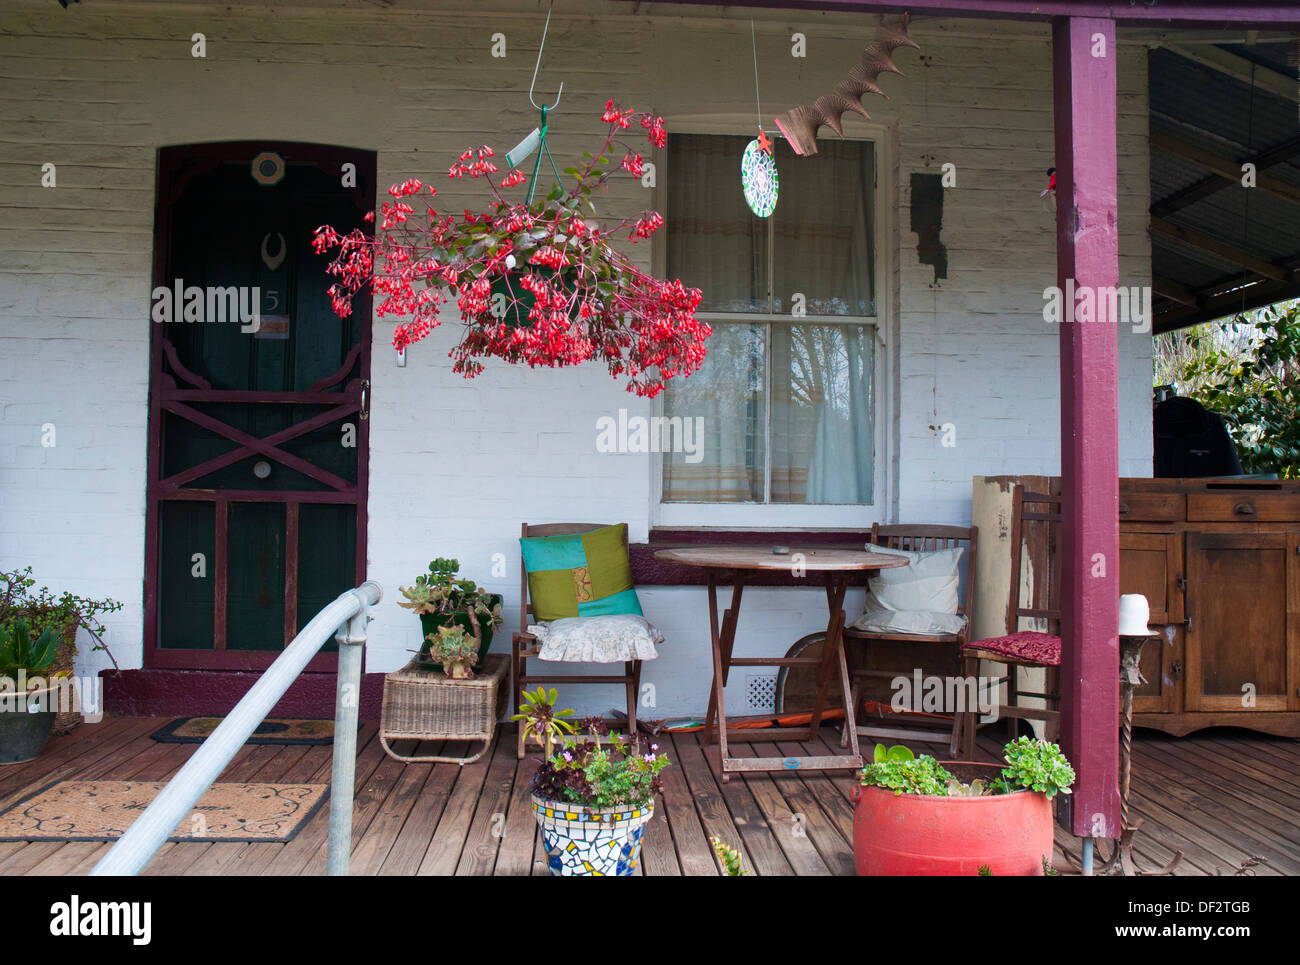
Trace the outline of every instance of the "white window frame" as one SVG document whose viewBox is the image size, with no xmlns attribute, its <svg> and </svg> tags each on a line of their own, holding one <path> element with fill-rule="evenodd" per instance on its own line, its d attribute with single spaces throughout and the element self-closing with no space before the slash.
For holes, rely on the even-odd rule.
<svg viewBox="0 0 1300 965">
<path fill-rule="evenodd" d="M 875 317 L 847 316 L 807 316 L 797 319 L 800 324 L 822 323 L 872 326 L 875 330 L 873 389 L 875 411 L 873 504 L 820 504 L 685 502 L 664 502 L 662 453 L 651 458 L 650 517 L 653 526 L 678 529 L 859 529 L 892 519 L 897 509 L 897 405 L 898 389 L 895 244 L 895 139 L 890 128 L 874 123 L 852 123 L 855 132 L 844 139 L 873 142 L 875 149 Z M 755 118 L 732 115 L 698 115 L 668 119 L 671 134 L 754 135 Z M 791 323 L 790 316 L 761 313 L 698 313 L 703 321 Z M 666 176 L 667 164 L 663 161 L 656 181 L 655 206 L 668 221 Z M 655 274 L 663 278 L 667 268 L 667 240 L 656 235 L 652 257 Z M 653 401 L 653 415 L 664 416 L 664 392 Z M 785 163 L 816 163 L 798 158 Z M 772 388 L 769 371 L 765 391 Z"/>
</svg>

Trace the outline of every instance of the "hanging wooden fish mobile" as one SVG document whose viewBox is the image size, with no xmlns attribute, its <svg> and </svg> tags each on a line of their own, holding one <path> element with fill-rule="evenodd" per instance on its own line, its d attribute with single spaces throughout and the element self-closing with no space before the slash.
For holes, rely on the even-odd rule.
<svg viewBox="0 0 1300 965">
<path fill-rule="evenodd" d="M 921 48 L 907 35 L 908 17 L 906 13 L 898 22 L 891 24 L 883 20 L 878 27 L 875 40 L 864 49 L 861 61 L 851 68 L 846 78 L 838 83 L 832 92 L 819 97 L 814 103 L 801 105 L 777 117 L 775 123 L 796 152 L 801 155 L 817 154 L 816 132 L 824 124 L 843 137 L 841 119 L 845 111 L 853 111 L 868 119 L 869 115 L 862 103 L 862 95 L 869 92 L 887 97 L 876 82 L 880 73 L 903 73 L 893 62 L 891 54 L 899 47 Z"/>
</svg>

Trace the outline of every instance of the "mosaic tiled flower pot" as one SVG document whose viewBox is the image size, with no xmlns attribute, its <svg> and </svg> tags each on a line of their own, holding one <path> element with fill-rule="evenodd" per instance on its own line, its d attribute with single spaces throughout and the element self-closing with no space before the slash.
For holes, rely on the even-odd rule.
<svg viewBox="0 0 1300 965">
<path fill-rule="evenodd" d="M 532 803 L 548 857 L 548 865 L 552 876 L 605 875 L 630 876 L 634 873 L 646 827 L 653 814 L 653 800 L 641 805 L 601 809 L 545 800 L 533 794 Z"/>
</svg>

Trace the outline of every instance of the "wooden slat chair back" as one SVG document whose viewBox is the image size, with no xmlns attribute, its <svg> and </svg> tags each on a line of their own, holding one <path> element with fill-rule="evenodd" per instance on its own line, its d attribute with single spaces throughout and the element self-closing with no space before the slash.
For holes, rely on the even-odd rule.
<svg viewBox="0 0 1300 965">
<path fill-rule="evenodd" d="M 846 627 L 844 633 L 846 647 L 856 646 L 859 668 L 852 673 L 851 698 L 860 714 L 859 721 L 869 717 L 862 710 L 862 688 L 867 679 L 896 679 L 900 674 L 911 675 L 913 668 L 893 669 L 866 669 L 862 666 L 867 660 L 866 647 L 873 641 L 897 641 L 918 644 L 947 644 L 951 652 L 951 672 L 955 674 L 961 671 L 960 647 L 968 641 L 975 582 L 978 534 L 977 528 L 947 525 L 903 524 L 882 525 L 877 523 L 872 526 L 871 543 L 891 549 L 912 552 L 928 552 L 965 547 L 966 589 L 959 598 L 957 613 L 966 618 L 963 629 L 955 634 L 929 634 L 925 635 L 872 631 Z M 891 727 L 864 725 L 857 728 L 860 736 L 898 738 L 947 743 L 954 754 L 958 751 L 958 716 L 953 714 L 949 726 L 938 729 L 931 727 Z M 841 746 L 847 746 L 849 736 L 841 734 Z"/>
<path fill-rule="evenodd" d="M 1044 720 L 1048 739 L 1055 739 L 1059 727 L 1060 601 L 1060 541 L 1063 516 L 1061 495 L 1028 490 L 1018 483 L 1012 491 L 1010 546 L 1010 581 L 1004 635 L 972 641 L 962 646 L 963 676 L 979 678 L 981 659 L 1006 664 L 1007 701 L 997 706 L 998 719 L 1008 719 L 1010 739 L 1016 737 L 1020 719 Z M 960 715 L 959 728 L 963 757 L 973 758 L 978 714 L 970 712 Z M 1022 691 L 1018 686 L 1019 667 L 1044 669 L 1045 685 L 1043 692 Z M 1019 701 L 1026 697 L 1042 700 L 1044 707 L 1025 706 Z"/>
<path fill-rule="evenodd" d="M 512 635 L 512 674 L 515 711 L 522 702 L 523 691 L 540 684 L 623 684 L 626 690 L 627 724 L 629 735 L 636 732 L 636 704 L 638 700 L 641 660 L 624 661 L 624 674 L 541 674 L 528 672 L 528 659 L 539 659 L 540 645 L 537 638 L 527 630 L 534 612 L 528 589 L 528 575 L 521 551 L 520 630 Z M 523 522 L 521 529 L 522 538 L 570 535 L 590 532 L 610 524 L 602 523 L 555 523 L 531 525 Z M 518 731 L 517 758 L 522 759 L 525 754 L 526 735 L 521 722 Z M 623 523 L 625 549 L 628 542 L 628 526 Z"/>
</svg>

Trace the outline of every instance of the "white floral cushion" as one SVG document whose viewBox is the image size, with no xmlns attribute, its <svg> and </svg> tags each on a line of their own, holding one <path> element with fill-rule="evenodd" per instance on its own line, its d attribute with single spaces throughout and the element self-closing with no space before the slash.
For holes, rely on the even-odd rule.
<svg viewBox="0 0 1300 965">
<path fill-rule="evenodd" d="M 569 617 L 527 627 L 541 645 L 539 659 L 550 661 L 610 663 L 634 660 L 650 660 L 658 657 L 656 646 L 664 640 L 663 634 L 642 616 L 631 614 L 612 614 L 589 617 Z"/>
</svg>

